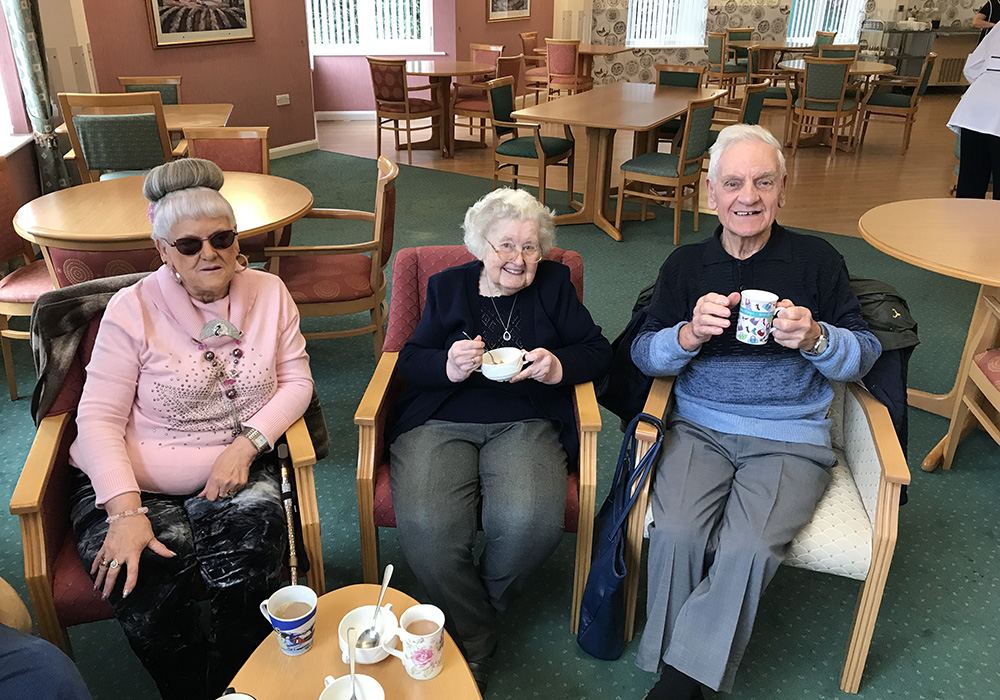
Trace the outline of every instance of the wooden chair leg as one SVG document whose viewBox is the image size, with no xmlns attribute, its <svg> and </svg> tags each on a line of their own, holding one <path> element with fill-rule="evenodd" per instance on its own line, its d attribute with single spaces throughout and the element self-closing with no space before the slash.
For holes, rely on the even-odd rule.
<svg viewBox="0 0 1000 700">
<path fill-rule="evenodd" d="M 623 207 L 626 194 L 626 174 L 624 170 L 620 170 L 620 180 L 618 189 L 615 222 L 615 227 L 620 233 L 621 229 L 623 213 Z"/>
<path fill-rule="evenodd" d="M 543 158 L 540 160 L 538 168 L 538 186 L 539 194 L 538 198 L 540 203 L 545 206 L 547 185 L 546 180 L 546 165 L 543 153 Z"/>
<path fill-rule="evenodd" d="M 905 117 L 902 149 L 901 154 L 905 155 L 910 142 L 911 133 L 914 120 L 914 115 L 910 114 Z"/>
<path fill-rule="evenodd" d="M 377 158 L 381 156 L 381 133 L 383 129 L 381 119 L 378 117 L 376 117 L 376 136 Z"/>
<path fill-rule="evenodd" d="M 679 245 L 680 239 L 680 231 L 681 217 L 683 198 L 683 187 L 679 184 L 675 186 L 674 211 L 673 242 L 675 246 Z"/>
<path fill-rule="evenodd" d="M 870 645 L 879 608 L 881 602 L 892 554 L 891 548 L 885 561 L 873 560 L 870 571 L 860 590 L 850 634 L 847 651 L 840 678 L 840 690 L 850 693 L 857 693 L 859 688 Z"/>
<path fill-rule="evenodd" d="M 699 202 L 700 186 L 699 181 L 696 180 L 693 186 L 692 200 L 694 225 L 693 230 L 698 233 L 699 230 Z"/>
<path fill-rule="evenodd" d="M 2 350 L 3 361 L 10 397 L 12 401 L 16 400 L 18 396 L 10 339 L 4 335 L 0 335 L 0 346 Z M 0 315 L 0 334 L 5 333 L 8 329 L 8 318 L 4 315 Z"/>
</svg>

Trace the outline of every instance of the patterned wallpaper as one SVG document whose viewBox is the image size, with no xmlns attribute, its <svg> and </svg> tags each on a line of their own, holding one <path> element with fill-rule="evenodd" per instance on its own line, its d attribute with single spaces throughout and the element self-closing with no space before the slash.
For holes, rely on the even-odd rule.
<svg viewBox="0 0 1000 700">
<path fill-rule="evenodd" d="M 765 40 L 784 38 L 790 9 L 790 0 L 709 0 L 706 31 L 722 31 L 728 27 L 754 27 L 759 37 Z M 594 69 L 595 82 L 599 84 L 618 81 L 653 82 L 655 77 L 655 65 L 661 63 L 708 64 L 705 48 L 677 48 L 673 49 L 636 49 L 611 56 L 595 58 Z M 624 45 L 628 0 L 594 0 L 592 20 L 591 42 L 609 45 Z M 972 0 L 938 0 L 950 2 L 963 2 Z"/>
<path fill-rule="evenodd" d="M 985 0 L 930 0 L 924 0 L 922 7 L 929 10 L 936 6 L 940 11 L 941 27 L 972 27 L 972 20 L 977 11 L 985 4 Z"/>
</svg>

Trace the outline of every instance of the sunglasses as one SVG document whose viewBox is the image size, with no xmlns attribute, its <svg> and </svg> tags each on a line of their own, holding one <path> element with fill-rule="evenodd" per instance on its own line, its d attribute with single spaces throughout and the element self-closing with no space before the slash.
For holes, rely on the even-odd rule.
<svg viewBox="0 0 1000 700">
<path fill-rule="evenodd" d="M 215 233 L 206 239 L 191 237 L 180 238 L 173 242 L 168 242 L 168 245 L 172 246 L 181 254 L 185 256 L 192 256 L 200 253 L 206 240 L 214 249 L 219 250 L 227 249 L 232 246 L 236 238 L 236 232 L 232 230 L 226 230 Z"/>
</svg>

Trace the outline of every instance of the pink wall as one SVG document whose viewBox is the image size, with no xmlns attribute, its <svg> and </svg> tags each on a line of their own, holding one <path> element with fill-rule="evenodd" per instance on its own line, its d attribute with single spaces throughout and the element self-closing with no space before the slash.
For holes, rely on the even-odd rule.
<svg viewBox="0 0 1000 700">
<path fill-rule="evenodd" d="M 486 23 L 486 0 L 434 0 L 435 50 L 446 54 L 443 58 L 466 61 L 469 56 L 468 43 L 502 43 L 506 46 L 505 54 L 520 54 L 519 32 L 538 31 L 540 37 L 550 36 L 553 19 L 553 0 L 532 0 L 532 17 L 522 20 Z M 374 105 L 370 77 L 364 56 L 327 56 L 315 58 L 313 80 L 317 111 L 373 111 Z"/>
<path fill-rule="evenodd" d="M 241 126 L 271 126 L 269 140 L 272 147 L 315 139 L 312 86 L 308 52 L 305 3 L 294 0 L 281 1 L 254 0 L 251 5 L 255 35 L 253 42 L 153 49 L 144 0 L 83 0 L 99 88 L 103 92 L 120 92 L 117 76 L 182 74 L 182 98 L 184 102 L 226 102 L 235 105 L 228 125 Z M 290 106 L 276 107 L 274 95 L 290 94 Z"/>
</svg>

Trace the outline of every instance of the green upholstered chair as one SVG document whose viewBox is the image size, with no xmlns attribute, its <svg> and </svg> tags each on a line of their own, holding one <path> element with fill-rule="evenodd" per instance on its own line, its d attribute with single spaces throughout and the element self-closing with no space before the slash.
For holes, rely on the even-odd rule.
<svg viewBox="0 0 1000 700">
<path fill-rule="evenodd" d="M 529 166 L 537 168 L 538 200 L 545 205 L 546 189 L 546 171 L 548 166 L 558 164 L 567 166 L 567 202 L 573 204 L 574 148 L 575 144 L 569 125 L 564 125 L 565 138 L 540 136 L 541 125 L 512 121 L 511 114 L 514 109 L 514 82 L 512 77 L 507 76 L 487 82 L 490 114 L 495 139 L 493 185 L 495 190 L 500 179 L 510 182 L 515 190 L 519 180 L 526 179 L 520 173 L 520 166 Z M 529 131 L 531 136 L 519 136 L 522 131 Z M 510 168 L 509 175 L 504 168 Z"/>
<path fill-rule="evenodd" d="M 696 88 L 701 85 L 707 66 L 699 65 L 660 64 L 655 66 L 657 73 L 657 84 L 663 86 L 685 87 Z M 658 128 L 658 141 L 672 141 L 679 135 L 683 128 L 683 121 L 680 117 L 669 121 Z"/>
<path fill-rule="evenodd" d="M 818 46 L 818 53 L 819 57 L 828 58 L 851 58 L 858 61 L 859 48 L 859 44 L 832 44 L 830 45 L 822 45 Z"/>
<path fill-rule="evenodd" d="M 180 87 L 182 76 L 152 76 L 118 77 L 119 82 L 126 92 L 144 92 L 155 91 L 159 92 L 164 105 L 174 105 L 181 104 Z"/>
<path fill-rule="evenodd" d="M 859 107 L 857 145 L 863 144 L 868 124 L 872 119 L 890 121 L 903 120 L 903 140 L 901 153 L 905 153 L 908 148 L 912 129 L 921 96 L 926 90 L 938 54 L 932 52 L 926 57 L 918 77 L 894 77 L 888 76 L 875 80 L 871 89 L 865 96 Z"/>
<path fill-rule="evenodd" d="M 813 47 L 811 52 L 813 56 L 819 56 L 819 50 L 821 46 L 833 44 L 836 36 L 836 32 L 817 31 L 815 35 Z"/>
<path fill-rule="evenodd" d="M 845 131 L 849 142 L 853 141 L 853 129 L 857 112 L 857 101 L 845 97 L 852 58 L 822 58 L 806 56 L 804 60 L 806 65 L 801 93 L 793 104 L 793 156 L 797 149 L 803 128 L 815 130 L 828 129 L 832 132 L 831 153 L 835 155 L 840 132 Z"/>
<path fill-rule="evenodd" d="M 455 88 L 452 93 L 452 113 L 456 121 L 456 126 L 461 126 L 469 129 L 470 135 L 475 129 L 480 131 L 480 142 L 485 149 L 485 140 L 487 129 L 486 122 L 490 117 L 489 103 L 487 93 L 486 82 L 474 86 L 470 85 Z M 522 72 L 524 58 L 522 54 L 514 56 L 496 58 L 495 78 L 506 77 L 511 77 L 515 88 L 519 83 Z M 468 118 L 468 123 L 460 122 L 459 118 Z"/>
<path fill-rule="evenodd" d="M 726 127 L 735 124 L 758 125 L 763 109 L 766 91 L 770 88 L 770 81 L 766 80 L 760 83 L 753 83 L 746 86 L 739 110 L 735 119 L 714 118 L 712 124 L 716 127 L 709 132 L 708 143 L 709 148 L 715 143 L 721 130 Z"/>
<path fill-rule="evenodd" d="M 747 78 L 749 83 L 757 83 L 769 80 L 770 84 L 763 92 L 764 106 L 770 104 L 781 106 L 785 112 L 784 142 L 788 142 L 788 136 L 791 123 L 791 113 L 794 101 L 798 96 L 798 88 L 795 84 L 795 76 L 793 72 L 776 69 L 761 68 L 760 49 L 755 45 L 748 48 Z"/>
<path fill-rule="evenodd" d="M 753 41 L 753 27 L 744 27 L 742 28 L 732 28 L 726 29 L 727 44 L 730 54 L 738 65 L 745 66 L 748 60 L 748 48 L 731 46 L 731 42 L 736 41 Z"/>
<path fill-rule="evenodd" d="M 98 94 L 58 93 L 72 149 L 64 158 L 76 161 L 83 182 L 139 174 L 187 153 L 186 143 L 180 140 L 175 146 L 170 139 L 163 114 L 162 99 L 158 91 L 145 92 Z"/>
<path fill-rule="evenodd" d="M 676 153 L 649 152 L 622 163 L 615 225 L 621 231 L 624 200 L 630 196 L 642 199 L 642 219 L 645 220 L 649 201 L 664 203 L 673 202 L 674 208 L 673 244 L 678 246 L 680 239 L 680 215 L 684 199 L 693 199 L 694 231 L 698 231 L 698 200 L 702 161 L 707 152 L 709 136 L 717 97 L 690 101 L 686 114 L 683 135 Z"/>
<path fill-rule="evenodd" d="M 728 89 L 730 100 L 734 93 L 734 89 L 739 79 L 745 75 L 747 67 L 728 61 L 727 37 L 725 33 L 708 32 L 707 39 L 708 68 L 706 83 L 717 83 L 720 88 Z"/>
</svg>

